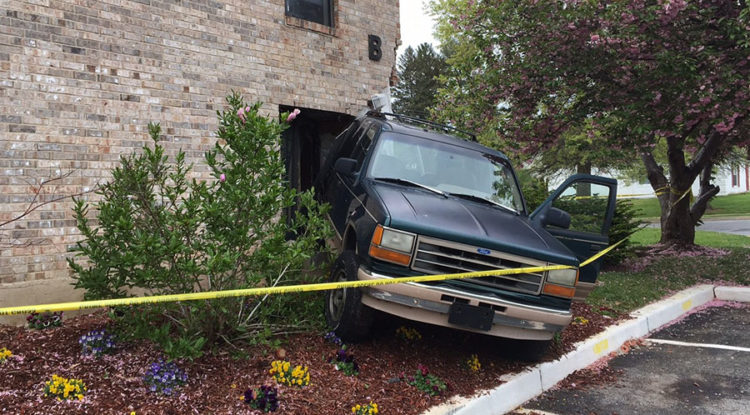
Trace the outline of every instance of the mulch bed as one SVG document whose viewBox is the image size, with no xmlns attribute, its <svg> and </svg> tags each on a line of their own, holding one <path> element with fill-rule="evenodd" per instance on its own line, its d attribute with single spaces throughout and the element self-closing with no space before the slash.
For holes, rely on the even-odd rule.
<svg viewBox="0 0 750 415">
<path fill-rule="evenodd" d="M 327 361 L 339 350 L 336 345 L 325 340 L 322 332 L 286 336 L 280 349 L 257 347 L 246 350 L 248 357 L 236 359 L 225 349 L 192 361 L 177 361 L 178 365 L 188 374 L 188 384 L 169 397 L 148 392 L 142 378 L 149 365 L 162 355 L 151 342 L 141 341 L 119 344 L 116 353 L 98 358 L 83 356 L 77 339 L 92 330 L 105 328 L 111 323 L 103 312 L 65 320 L 63 327 L 41 330 L 4 326 L 0 326 L 0 346 L 10 349 L 14 355 L 0 365 L 0 414 L 199 414 L 246 414 L 259 413 L 241 400 L 244 391 L 264 384 L 278 386 L 281 406 L 276 414 L 351 414 L 353 405 L 376 402 L 382 414 L 417 414 L 456 395 L 471 395 L 478 391 L 495 387 L 502 383 L 500 376 L 520 371 L 529 364 L 514 358 L 516 343 L 487 336 L 418 324 L 389 317 L 378 324 L 378 335 L 369 341 L 348 346 L 360 367 L 359 376 L 347 376 Z M 619 318 L 606 317 L 586 304 L 574 304 L 573 311 L 578 323 L 567 327 L 543 360 L 552 360 L 573 349 L 573 345 L 615 323 Z M 311 385 L 302 388 L 277 385 L 268 372 L 272 362 L 281 355 L 292 364 L 309 366 Z M 89 389 L 82 401 L 60 401 L 43 396 L 44 385 L 54 374 L 83 380 Z M 413 375 L 420 364 L 446 382 L 449 388 L 443 396 L 431 397 L 400 380 L 401 375 Z M 396 329 L 401 326 L 416 328 L 422 339 L 409 341 L 397 336 Z M 475 353 L 482 365 L 478 373 L 470 370 L 466 362 Z"/>
</svg>

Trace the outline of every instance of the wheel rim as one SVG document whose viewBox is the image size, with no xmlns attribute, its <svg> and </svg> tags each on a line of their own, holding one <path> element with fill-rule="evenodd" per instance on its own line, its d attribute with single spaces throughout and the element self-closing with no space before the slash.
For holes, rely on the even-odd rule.
<svg viewBox="0 0 750 415">
<path fill-rule="evenodd" d="M 341 318 L 343 314 L 346 301 L 346 289 L 339 289 L 330 291 L 328 305 L 330 314 L 333 319 L 338 322 Z M 335 280 L 337 282 L 341 282 L 346 281 L 346 277 L 344 271 L 339 271 Z"/>
</svg>

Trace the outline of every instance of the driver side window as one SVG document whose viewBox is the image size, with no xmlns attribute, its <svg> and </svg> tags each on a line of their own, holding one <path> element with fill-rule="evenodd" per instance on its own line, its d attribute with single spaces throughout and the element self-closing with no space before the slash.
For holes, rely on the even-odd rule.
<svg viewBox="0 0 750 415">
<path fill-rule="evenodd" d="M 379 127 L 376 123 L 365 130 L 358 138 L 351 154 L 351 158 L 356 159 L 359 167 L 361 167 L 363 161 L 376 134 L 379 128 Z"/>
</svg>

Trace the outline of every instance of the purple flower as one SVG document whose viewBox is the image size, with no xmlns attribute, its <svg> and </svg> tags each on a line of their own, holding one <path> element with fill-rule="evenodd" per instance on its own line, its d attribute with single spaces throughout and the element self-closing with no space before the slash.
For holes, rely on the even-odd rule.
<svg viewBox="0 0 750 415">
<path fill-rule="evenodd" d="M 324 339 L 337 345 L 342 345 L 343 343 L 341 339 L 333 332 L 332 331 L 327 333 L 324 337 Z"/>
<path fill-rule="evenodd" d="M 219 177 L 220 182 L 225 182 L 226 180 L 226 175 L 223 173 L 221 173 Z"/>
</svg>

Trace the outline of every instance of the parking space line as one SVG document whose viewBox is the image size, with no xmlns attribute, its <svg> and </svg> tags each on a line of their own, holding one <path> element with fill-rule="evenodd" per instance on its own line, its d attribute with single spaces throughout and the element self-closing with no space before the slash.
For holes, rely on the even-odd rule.
<svg viewBox="0 0 750 415">
<path fill-rule="evenodd" d="M 646 342 L 661 344 L 665 344 L 681 346 L 720 349 L 745 352 L 750 352 L 750 348 L 734 346 L 716 344 L 700 343 L 693 343 L 677 341 L 660 339 L 645 339 Z"/>
<path fill-rule="evenodd" d="M 536 409 L 517 408 L 513 413 L 515 414 L 519 414 L 550 415 L 558 415 L 557 413 L 549 412 Z"/>
</svg>

